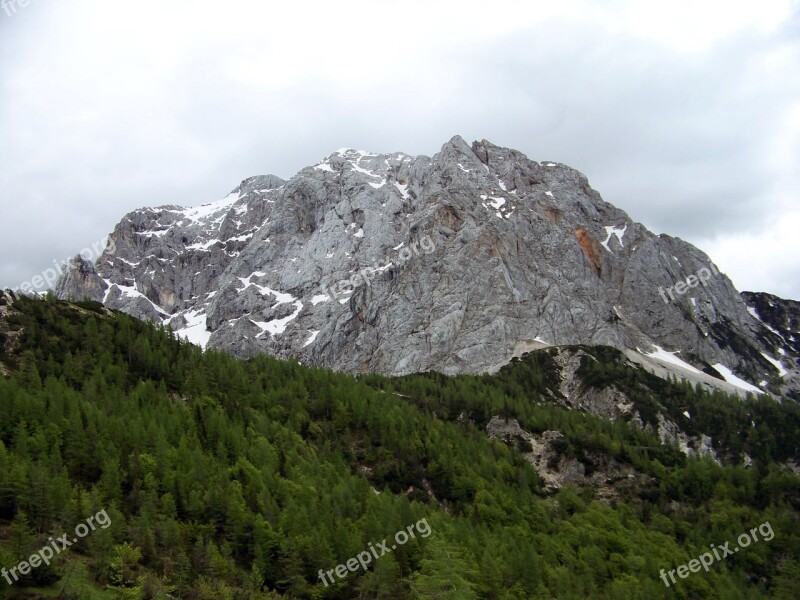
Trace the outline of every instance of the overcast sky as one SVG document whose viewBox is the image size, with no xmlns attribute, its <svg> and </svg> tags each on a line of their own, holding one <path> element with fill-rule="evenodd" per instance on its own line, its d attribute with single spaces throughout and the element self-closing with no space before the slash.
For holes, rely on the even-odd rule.
<svg viewBox="0 0 800 600">
<path fill-rule="evenodd" d="M 454 134 L 520 149 L 532 159 L 560 161 L 583 171 L 602 196 L 654 231 L 678 236 L 704 249 L 741 290 L 758 290 L 800 300 L 800 2 L 791 0 L 553 1 L 262 2 L 189 0 L 119 2 L 79 0 L 4 0 L 0 20 L 0 287 L 16 287 L 52 264 L 105 237 L 128 210 L 164 204 L 196 205 L 222 198 L 246 176 L 273 173 L 286 178 L 341 147 L 432 155 Z"/>
</svg>

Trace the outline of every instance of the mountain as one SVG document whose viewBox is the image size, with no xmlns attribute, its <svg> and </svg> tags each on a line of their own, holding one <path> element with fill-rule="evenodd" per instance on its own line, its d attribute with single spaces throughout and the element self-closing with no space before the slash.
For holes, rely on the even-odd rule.
<svg viewBox="0 0 800 600">
<path fill-rule="evenodd" d="M 761 396 L 743 399 L 660 378 L 632 365 L 622 352 L 607 346 L 568 346 L 537 349 L 488 375 L 415 374 L 399 377 L 338 373 L 261 355 L 242 361 L 220 351 L 203 351 L 159 327 L 89 301 L 73 303 L 0 293 L 0 598 L 262 600 L 278 598 L 416 600 L 435 598 L 518 600 L 533 598 L 757 598 L 794 599 L 800 582 L 800 404 Z M 45 564 L 31 558 L 58 538 L 57 553 Z M 709 570 L 685 571 L 699 556 L 711 560 Z M 732 549 L 714 561 L 708 546 Z"/>
<path fill-rule="evenodd" d="M 742 296 L 748 307 L 748 311 L 761 322 L 773 334 L 779 338 L 782 342 L 776 351 L 782 356 L 790 355 L 796 357 L 800 354 L 800 315 L 800 302 L 782 299 L 774 295 L 765 293 L 742 292 Z"/>
<path fill-rule="evenodd" d="M 706 254 L 679 238 L 654 234 L 599 196 L 582 173 L 559 163 L 532 161 L 519 152 L 482 141 L 469 145 L 457 135 L 432 157 L 341 150 L 285 181 L 272 175 L 247 178 L 222 201 L 190 209 L 172 205 L 137 210 L 125 216 L 110 236 L 109 247 L 93 265 L 77 257 L 56 287 L 59 298 L 91 299 L 137 317 L 167 324 L 190 341 L 244 358 L 263 353 L 347 372 L 396 375 L 432 371 L 450 374 L 493 371 L 525 351 L 550 345 L 607 345 L 626 351 L 630 358 L 652 369 L 730 391 L 761 391 L 800 399 L 796 321 L 782 335 L 757 316 Z"/>
</svg>

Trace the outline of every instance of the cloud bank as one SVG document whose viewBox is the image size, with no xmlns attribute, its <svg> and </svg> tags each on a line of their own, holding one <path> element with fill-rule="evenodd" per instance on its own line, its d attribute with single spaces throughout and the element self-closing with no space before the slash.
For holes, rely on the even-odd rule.
<svg viewBox="0 0 800 600">
<path fill-rule="evenodd" d="M 673 3 L 611 1 L 600 7 L 590 2 L 363 2 L 317 3 L 142 1 L 121 6 L 109 2 L 34 0 L 10 15 L 0 9 L 0 190 L 4 214 L 0 227 L 0 287 L 14 286 L 110 232 L 124 213 L 139 207 L 166 204 L 196 205 L 223 197 L 245 177 L 272 172 L 285 178 L 342 146 L 433 155 L 453 134 L 517 148 L 536 160 L 556 160 L 580 169 L 604 197 L 656 232 L 679 236 L 706 250 L 738 287 L 800 299 L 800 256 L 793 241 L 800 222 L 800 38 L 800 5 L 793 1 Z"/>
</svg>

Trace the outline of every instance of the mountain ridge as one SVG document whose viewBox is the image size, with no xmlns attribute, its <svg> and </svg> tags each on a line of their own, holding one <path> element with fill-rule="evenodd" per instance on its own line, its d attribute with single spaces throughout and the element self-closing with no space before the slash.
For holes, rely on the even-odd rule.
<svg viewBox="0 0 800 600">
<path fill-rule="evenodd" d="M 798 399 L 797 349 L 761 321 L 707 255 L 679 238 L 654 234 L 602 198 L 583 174 L 561 163 L 532 161 L 520 152 L 483 141 L 470 145 L 457 135 L 432 157 L 341 149 L 286 180 L 271 175 L 247 178 L 220 202 L 189 209 L 171 206 L 143 209 L 127 214 L 111 234 L 115 251 L 103 254 L 93 265 L 77 259 L 55 288 L 60 298 L 89 298 L 141 318 L 165 323 L 198 345 L 224 349 L 243 359 L 261 352 L 344 371 L 397 375 L 433 370 L 451 374 L 485 371 L 509 361 L 520 345 L 604 344 L 671 362 L 678 362 L 747 390 L 749 386 Z M 433 252 L 409 252 L 428 239 Z M 334 288 L 350 291 L 335 298 L 325 292 Z"/>
</svg>

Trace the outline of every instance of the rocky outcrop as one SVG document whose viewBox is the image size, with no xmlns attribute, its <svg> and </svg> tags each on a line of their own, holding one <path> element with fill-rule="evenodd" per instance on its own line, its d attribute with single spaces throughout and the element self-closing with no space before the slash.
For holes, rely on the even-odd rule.
<svg viewBox="0 0 800 600">
<path fill-rule="evenodd" d="M 680 239 L 654 235 L 617 208 L 603 201 L 580 172 L 558 163 L 532 161 L 519 152 L 482 141 L 469 144 L 455 136 L 433 157 L 341 150 L 285 181 L 272 175 L 246 179 L 223 201 L 195 208 L 172 206 L 140 209 L 124 217 L 111 235 L 110 247 L 93 266 L 76 260 L 57 288 L 60 298 L 90 298 L 139 317 L 166 323 L 190 341 L 245 357 L 264 352 L 342 371 L 396 374 L 434 370 L 451 373 L 487 371 L 509 360 L 525 344 L 604 344 L 645 353 L 680 350 L 681 359 L 716 376 L 711 366 L 718 363 L 754 383 L 772 381 L 776 369 L 762 354 L 778 359 L 761 335 L 765 327 L 750 312 L 728 278 L 718 273 L 699 282 L 695 274 L 713 263 L 701 251 Z"/>
<path fill-rule="evenodd" d="M 659 413 L 658 416 L 659 421 L 657 430 L 656 432 L 663 444 L 670 444 L 677 445 L 680 450 L 686 455 L 690 457 L 709 457 L 720 465 L 721 463 L 713 449 L 712 440 L 709 436 L 702 434 L 698 438 L 693 438 L 685 433 L 673 422 L 665 418 L 664 415 Z M 646 431 L 650 427 L 645 427 Z"/>
<path fill-rule="evenodd" d="M 569 409 L 589 413 L 611 421 L 621 419 L 658 436 L 662 444 L 676 445 L 687 457 L 709 457 L 720 464 L 720 461 L 714 448 L 712 438 L 704 433 L 694 436 L 686 434 L 672 419 L 668 418 L 666 409 L 660 403 L 657 415 L 657 425 L 645 424 L 636 408 L 636 402 L 612 384 L 599 387 L 587 386 L 578 373 L 582 360 L 597 360 L 584 350 L 571 348 L 559 348 L 553 355 L 553 360 L 558 369 L 559 381 L 557 393 L 552 393 L 548 400 Z"/>
<path fill-rule="evenodd" d="M 800 402 L 800 319 L 800 302 L 792 300 L 785 300 L 771 294 L 747 292 L 741 293 L 751 315 L 757 319 L 762 328 L 758 334 L 760 342 L 768 348 L 768 353 L 762 356 L 772 367 L 770 375 L 776 392 L 786 391 L 786 395 Z"/>
<path fill-rule="evenodd" d="M 554 396 L 553 400 L 566 408 L 591 413 L 610 420 L 630 417 L 635 418 L 634 404 L 630 398 L 612 385 L 598 389 L 586 386 L 577 373 L 583 359 L 596 360 L 582 350 L 576 350 L 560 348 L 554 357 L 554 361 L 559 368 L 560 373 L 559 396 Z"/>
<path fill-rule="evenodd" d="M 0 376 L 7 376 L 12 374 L 8 364 L 3 364 L 8 361 L 8 358 L 18 346 L 21 333 L 20 328 L 9 327 L 7 320 L 9 316 L 17 312 L 13 306 L 18 298 L 17 294 L 13 291 L 0 289 Z"/>
<path fill-rule="evenodd" d="M 486 426 L 487 436 L 515 446 L 532 465 L 541 479 L 546 493 L 553 493 L 566 484 L 591 487 L 596 498 L 605 501 L 610 501 L 618 498 L 632 489 L 653 482 L 651 478 L 639 472 L 631 466 L 610 458 L 600 453 L 589 453 L 583 457 L 583 462 L 565 455 L 559 447 L 559 442 L 564 440 L 563 434 L 557 431 L 546 431 L 536 434 L 525 431 L 516 419 L 504 419 L 495 415 Z"/>
</svg>

